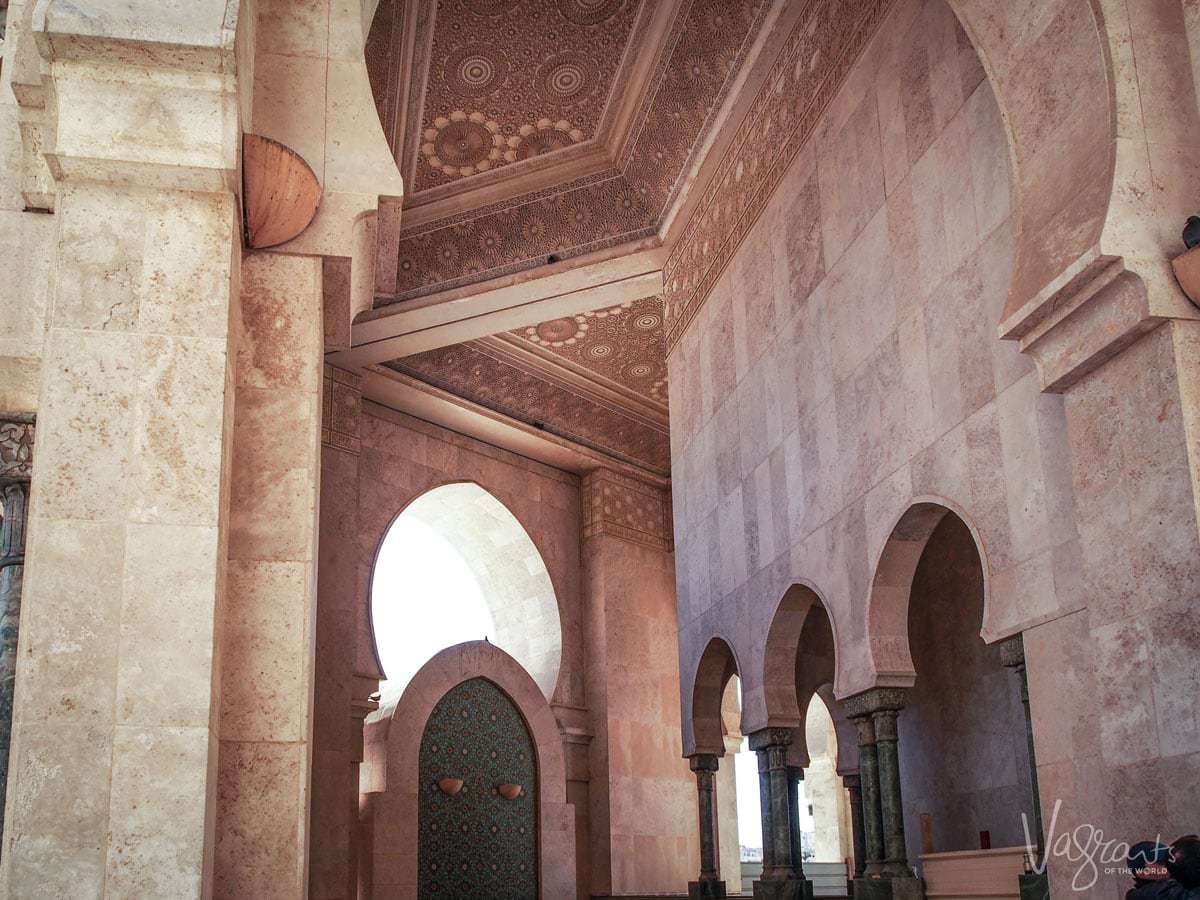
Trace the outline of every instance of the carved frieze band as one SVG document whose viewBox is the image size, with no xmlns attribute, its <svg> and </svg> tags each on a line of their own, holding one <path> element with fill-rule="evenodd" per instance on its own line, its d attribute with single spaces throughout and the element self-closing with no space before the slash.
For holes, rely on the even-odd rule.
<svg viewBox="0 0 1200 900">
<path fill-rule="evenodd" d="M 583 536 L 609 535 L 669 552 L 673 551 L 673 527 L 669 493 L 663 489 L 607 469 L 598 469 L 585 476 L 583 483 Z"/>
<path fill-rule="evenodd" d="M 32 473 L 35 427 L 32 415 L 24 414 L 0 414 L 0 483 L 6 483 L 30 480 Z"/>
<path fill-rule="evenodd" d="M 723 158 L 665 265 L 664 274 L 668 350 L 674 347 L 740 244 L 757 219 L 793 159 L 807 141 L 895 0 L 809 0 Z"/>
<path fill-rule="evenodd" d="M 359 431 L 361 404 L 361 380 L 359 376 L 339 368 L 325 365 L 322 387 L 322 416 L 321 439 L 323 444 L 355 454 L 359 453 L 361 446 Z"/>
</svg>

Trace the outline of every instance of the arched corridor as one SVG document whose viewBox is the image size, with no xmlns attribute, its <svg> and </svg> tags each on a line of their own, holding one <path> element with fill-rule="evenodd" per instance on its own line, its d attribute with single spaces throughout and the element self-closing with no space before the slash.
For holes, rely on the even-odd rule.
<svg viewBox="0 0 1200 900">
<path fill-rule="evenodd" d="M 0 898 L 612 899 L 1105 900 L 1154 892 L 1200 897 L 1200 716 L 1200 34 L 1200 2 L 1189 0 L 0 0 L 0 685 Z"/>
</svg>

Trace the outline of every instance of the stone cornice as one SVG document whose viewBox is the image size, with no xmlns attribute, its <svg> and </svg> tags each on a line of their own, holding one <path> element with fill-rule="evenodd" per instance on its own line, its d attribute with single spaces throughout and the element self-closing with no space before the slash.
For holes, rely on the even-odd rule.
<svg viewBox="0 0 1200 900">
<path fill-rule="evenodd" d="M 864 0 L 851 4 L 820 0 L 809 0 L 703 195 L 667 261 L 664 271 L 668 350 L 675 346 L 743 239 L 758 218 L 794 157 L 807 141 L 891 6 L 894 0 Z M 809 79 L 809 59 L 829 60 L 817 85 Z M 839 10 L 850 10 L 855 17 L 849 24 L 834 17 Z"/>
</svg>

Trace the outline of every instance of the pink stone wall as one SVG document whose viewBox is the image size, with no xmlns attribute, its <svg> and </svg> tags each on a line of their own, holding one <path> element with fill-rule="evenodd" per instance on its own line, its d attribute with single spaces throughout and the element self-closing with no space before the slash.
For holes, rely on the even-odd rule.
<svg viewBox="0 0 1200 900">
<path fill-rule="evenodd" d="M 744 731 L 763 726 L 769 713 L 761 683 L 765 639 L 777 602 L 793 582 L 811 584 L 826 603 L 838 644 L 836 691 L 842 697 L 873 685 L 878 662 L 871 648 L 867 598 L 874 568 L 894 525 L 914 500 L 933 497 L 963 510 L 985 545 L 990 600 L 983 628 L 989 637 L 1009 633 L 1025 621 L 1061 615 L 1061 603 L 1049 580 L 1053 548 L 1069 538 L 1069 473 L 1062 399 L 1041 393 L 1032 363 L 995 334 L 1012 270 L 1008 154 L 1001 116 L 981 65 L 952 12 L 942 3 L 903 0 L 890 14 L 670 358 L 673 478 L 682 671 L 692 671 L 709 634 L 727 635 L 742 666 L 745 696 Z M 1040 575 L 1050 590 L 1025 590 Z"/>
<path fill-rule="evenodd" d="M 681 892 L 699 873 L 699 846 L 696 783 L 680 745 L 679 678 L 676 643 L 673 555 L 663 549 L 609 535 L 595 535 L 584 541 L 584 557 L 588 603 L 587 631 L 589 712 L 593 735 L 590 748 L 590 784 L 592 892 L 618 894 Z"/>
<path fill-rule="evenodd" d="M 744 732 L 793 711 L 770 708 L 763 650 L 774 609 L 791 583 L 811 583 L 826 602 L 838 644 L 836 694 L 843 698 L 874 685 L 883 671 L 895 684 L 909 678 L 907 635 L 880 633 L 880 622 L 907 621 L 909 586 L 886 592 L 891 608 L 871 607 L 872 579 L 892 529 L 914 503 L 933 502 L 958 510 L 981 546 L 984 578 L 981 635 L 987 642 L 1024 631 L 1045 819 L 1061 800 L 1058 834 L 1082 824 L 1102 828 L 1107 839 L 1134 840 L 1195 830 L 1200 814 L 1200 728 L 1189 706 L 1200 680 L 1194 609 L 1200 594 L 1200 538 L 1196 524 L 1195 325 L 1174 321 L 1148 333 L 1059 394 L 1043 392 L 1031 359 L 996 336 L 1014 272 L 1008 140 L 990 83 L 948 5 L 932 0 L 899 0 L 669 359 L 681 672 L 692 672 L 711 635 L 729 639 L 744 671 Z M 1110 897 L 1117 880 L 1103 875 L 1077 895 Z M 1077 866 L 1053 862 L 1054 884 L 1070 885 Z M 682 709 L 691 709 L 691 684 L 684 680 Z M 692 742 L 691 722 L 683 721 L 685 752 Z"/>
</svg>

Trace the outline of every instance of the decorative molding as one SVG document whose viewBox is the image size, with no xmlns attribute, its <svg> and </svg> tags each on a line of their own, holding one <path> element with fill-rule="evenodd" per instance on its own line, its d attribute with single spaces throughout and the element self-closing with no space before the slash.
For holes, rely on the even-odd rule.
<svg viewBox="0 0 1200 900">
<path fill-rule="evenodd" d="M 842 709 L 848 718 L 857 719 L 873 715 L 880 712 L 894 712 L 903 709 L 906 702 L 907 690 L 903 688 L 877 687 L 840 701 Z"/>
<path fill-rule="evenodd" d="M 895 0 L 809 0 L 714 174 L 664 267 L 668 351 L 676 345 L 739 246 L 761 214 L 793 159 L 811 136 Z"/>
<path fill-rule="evenodd" d="M 755 752 L 774 747 L 789 747 L 794 740 L 795 730 L 791 728 L 771 726 L 757 730 L 748 734 L 749 744 L 749 749 Z"/>
<path fill-rule="evenodd" d="M 583 515 L 583 535 L 585 539 L 600 535 L 609 535 L 667 552 L 673 552 L 673 525 L 668 491 L 607 469 L 598 469 L 584 476 L 582 487 Z"/>
<path fill-rule="evenodd" d="M 31 479 L 35 439 L 35 430 L 34 417 L 30 414 L 0 414 L 0 484 L 15 482 L 27 482 Z"/>
<path fill-rule="evenodd" d="M 324 376 L 322 386 L 322 417 L 321 438 L 322 444 L 357 455 L 361 448 L 359 426 L 362 404 L 361 377 L 327 364 L 324 368 Z"/>
</svg>

